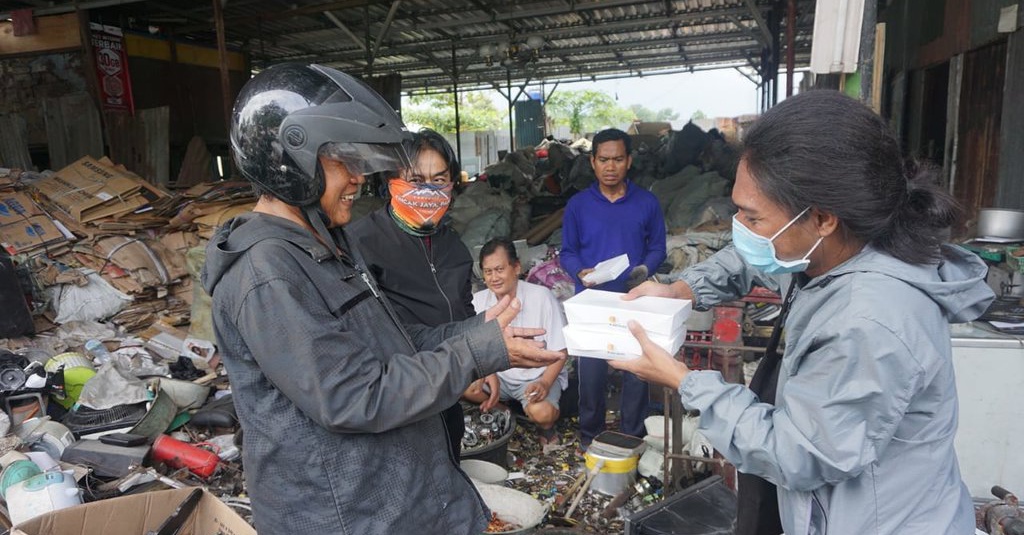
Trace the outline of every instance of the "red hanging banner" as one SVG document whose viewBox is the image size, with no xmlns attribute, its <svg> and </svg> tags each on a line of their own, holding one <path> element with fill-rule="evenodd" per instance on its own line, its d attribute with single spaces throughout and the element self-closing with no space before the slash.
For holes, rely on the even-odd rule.
<svg viewBox="0 0 1024 535">
<path fill-rule="evenodd" d="M 104 111 L 124 111 L 134 115 L 134 105 L 126 51 L 122 32 L 120 28 L 90 23 L 92 48 L 94 54 L 102 101 Z"/>
</svg>

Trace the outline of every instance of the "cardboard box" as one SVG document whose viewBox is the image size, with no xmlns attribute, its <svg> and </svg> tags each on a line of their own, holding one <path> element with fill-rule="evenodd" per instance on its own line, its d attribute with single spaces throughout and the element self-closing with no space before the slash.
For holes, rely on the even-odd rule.
<svg viewBox="0 0 1024 535">
<path fill-rule="evenodd" d="M 628 333 L 628 322 L 633 319 L 645 327 L 648 333 L 673 337 L 682 329 L 693 305 L 690 300 L 646 296 L 630 301 L 622 301 L 623 294 L 619 293 L 592 289 L 586 289 L 563 303 L 568 324 L 592 330 L 602 330 L 607 327 Z"/>
<path fill-rule="evenodd" d="M 609 360 L 630 360 L 641 356 L 641 346 L 632 333 L 627 330 L 607 329 L 591 329 L 570 324 L 563 328 L 563 335 L 566 343 L 568 354 L 572 356 L 597 358 Z M 671 337 L 648 332 L 648 338 L 674 356 L 685 340 L 686 329 L 683 328 Z"/>
<path fill-rule="evenodd" d="M 193 488 L 165 490 L 98 501 L 53 512 L 36 517 L 17 526 L 11 530 L 11 535 L 140 535 L 159 528 L 191 492 Z M 230 508 L 208 492 L 203 491 L 203 495 L 192 515 L 187 520 L 179 535 L 206 535 L 218 533 L 225 535 L 256 535 L 256 530 Z"/>
<path fill-rule="evenodd" d="M 16 254 L 66 241 L 65 235 L 52 220 L 44 215 L 37 215 L 25 220 L 0 226 L 0 245 L 11 254 Z"/>
<path fill-rule="evenodd" d="M 14 192 L 0 193 L 0 225 L 21 222 L 30 217 L 37 215 L 44 215 L 44 212 L 26 195 Z"/>
<path fill-rule="evenodd" d="M 145 203 L 145 199 L 141 199 L 136 196 L 142 188 L 142 181 L 129 173 L 116 169 L 107 158 L 99 160 L 86 156 L 60 170 L 54 175 L 37 182 L 34 187 L 79 222 L 88 222 L 102 217 L 133 211 Z"/>
</svg>

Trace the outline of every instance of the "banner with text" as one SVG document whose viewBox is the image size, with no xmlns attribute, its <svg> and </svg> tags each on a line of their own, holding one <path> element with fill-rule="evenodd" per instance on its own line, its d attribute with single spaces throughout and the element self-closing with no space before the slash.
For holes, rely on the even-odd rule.
<svg viewBox="0 0 1024 535">
<path fill-rule="evenodd" d="M 124 111 L 134 115 L 134 105 L 126 51 L 122 32 L 120 28 L 92 23 L 90 23 L 92 48 L 94 53 L 102 103 L 104 111 Z"/>
</svg>

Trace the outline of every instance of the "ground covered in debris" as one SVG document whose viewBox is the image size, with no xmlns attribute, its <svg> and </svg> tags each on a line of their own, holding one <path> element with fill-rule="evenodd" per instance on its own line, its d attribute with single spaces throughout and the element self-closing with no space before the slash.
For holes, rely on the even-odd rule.
<svg viewBox="0 0 1024 535">
<path fill-rule="evenodd" d="M 526 493 L 547 504 L 553 509 L 557 508 L 563 513 L 570 504 L 564 503 L 572 497 L 565 495 L 577 480 L 586 474 L 584 458 L 578 454 L 578 418 L 562 418 L 557 424 L 561 445 L 540 445 L 538 428 L 527 422 L 520 421 L 509 443 L 509 470 L 513 475 L 507 486 Z M 601 515 L 613 498 L 591 491 L 585 494 L 569 522 L 575 522 L 578 529 L 587 533 L 622 533 L 624 524 L 617 511 L 611 519 Z M 559 522 L 559 516 L 551 511 L 540 527 L 565 527 L 565 522 Z"/>
</svg>

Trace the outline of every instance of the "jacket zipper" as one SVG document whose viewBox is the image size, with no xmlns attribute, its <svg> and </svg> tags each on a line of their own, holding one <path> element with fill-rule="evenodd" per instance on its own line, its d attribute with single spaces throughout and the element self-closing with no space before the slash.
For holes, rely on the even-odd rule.
<svg viewBox="0 0 1024 535">
<path fill-rule="evenodd" d="M 417 348 L 397 317 L 396 313 L 392 309 L 387 301 L 382 297 L 366 272 L 359 267 L 357 267 L 361 277 L 370 290 L 373 295 L 384 307 L 388 315 L 393 322 L 402 334 L 404 338 L 414 352 L 417 351 Z"/>
<path fill-rule="evenodd" d="M 419 242 L 431 272 L 436 287 L 446 303 L 449 313 L 449 322 L 454 322 L 454 314 L 451 302 L 441 286 L 437 277 L 437 271 L 432 258 L 432 248 L 429 254 L 423 241 L 421 238 L 416 238 Z"/>
</svg>

